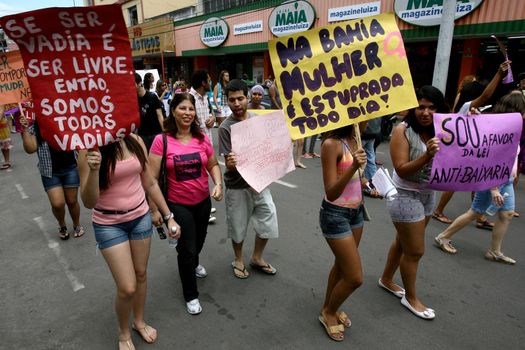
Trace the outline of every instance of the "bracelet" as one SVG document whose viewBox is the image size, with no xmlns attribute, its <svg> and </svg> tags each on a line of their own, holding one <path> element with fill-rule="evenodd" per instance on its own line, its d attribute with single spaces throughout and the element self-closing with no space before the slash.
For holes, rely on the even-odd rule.
<svg viewBox="0 0 525 350">
<path fill-rule="evenodd" d="M 163 220 L 166 224 L 170 219 L 174 218 L 174 215 L 171 211 L 168 215 L 164 216 L 163 215 Z"/>
</svg>

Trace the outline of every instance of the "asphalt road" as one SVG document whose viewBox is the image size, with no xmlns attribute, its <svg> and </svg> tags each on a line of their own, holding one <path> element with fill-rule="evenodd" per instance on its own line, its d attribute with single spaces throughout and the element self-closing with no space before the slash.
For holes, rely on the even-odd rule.
<svg viewBox="0 0 525 350">
<path fill-rule="evenodd" d="M 158 329 L 159 339 L 154 345 L 145 344 L 137 334 L 132 334 L 136 349 L 469 349 L 525 349 L 524 315 L 525 255 L 524 218 L 513 220 L 504 243 L 504 252 L 518 261 L 514 267 L 487 261 L 482 257 L 490 241 L 490 233 L 470 226 L 456 235 L 454 242 L 459 252 L 455 256 L 447 255 L 434 247 L 431 239 L 446 226 L 431 220 L 426 235 L 426 252 L 420 264 L 418 279 L 418 294 L 425 303 L 436 310 L 437 316 L 432 322 L 418 319 L 406 310 L 397 299 L 378 287 L 377 282 L 383 268 L 387 251 L 394 234 L 384 200 L 368 199 L 367 204 L 373 221 L 366 223 L 360 250 L 365 277 L 363 285 L 342 306 L 354 322 L 342 344 L 329 340 L 317 319 L 323 300 L 327 276 L 333 257 L 320 233 L 318 222 L 318 209 L 323 195 L 320 159 L 306 159 L 306 170 L 296 170 L 271 187 L 279 216 L 280 238 L 268 243 L 265 258 L 279 270 L 273 278 L 253 271 L 247 280 L 234 279 L 230 265 L 233 255 L 230 243 L 226 238 L 224 202 L 215 203 L 217 222 L 210 226 L 201 261 L 208 269 L 208 277 L 198 282 L 203 313 L 197 316 L 187 314 L 180 287 L 175 253 L 155 236 L 151 250 L 146 321 Z M 106 264 L 96 248 L 88 210 L 83 209 L 81 220 L 87 232 L 82 239 L 59 240 L 56 226 L 36 168 L 36 155 L 25 155 L 18 135 L 14 135 L 15 147 L 12 151 L 12 169 L 0 172 L 0 282 L 0 349 L 114 349 L 117 345 L 117 326 L 113 309 L 115 287 Z M 452 218 L 469 208 L 470 194 L 457 193 L 445 212 Z M 525 185 L 523 177 L 517 191 L 517 210 L 525 215 Z M 378 156 L 390 168 L 388 144 L 381 144 Z M 247 264 L 253 244 L 253 233 L 249 233 L 244 256 Z"/>
</svg>

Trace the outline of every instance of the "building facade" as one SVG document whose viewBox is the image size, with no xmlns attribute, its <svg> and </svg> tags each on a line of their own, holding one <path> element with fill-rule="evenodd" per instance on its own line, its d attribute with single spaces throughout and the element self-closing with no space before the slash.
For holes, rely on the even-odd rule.
<svg viewBox="0 0 525 350">
<path fill-rule="evenodd" d="M 214 79 L 222 69 L 228 69 L 231 78 L 247 74 L 249 79 L 260 82 L 273 74 L 268 53 L 268 41 L 286 31 L 281 28 L 285 25 L 301 30 L 327 25 L 339 21 L 387 12 L 396 12 L 396 20 L 403 36 L 415 86 L 420 86 L 431 83 L 440 26 L 425 24 L 425 16 L 435 18 L 442 0 L 382 0 L 378 1 L 350 0 L 295 0 L 287 3 L 281 0 L 261 0 L 234 7 L 228 6 L 227 0 L 223 0 L 226 6 L 213 8 L 218 11 L 176 21 L 174 27 L 176 57 L 174 70 L 176 74 L 187 78 L 194 69 L 207 68 Z M 481 79 L 491 79 L 503 59 L 496 42 L 490 35 L 496 35 L 506 46 L 516 74 L 525 70 L 525 7 L 522 0 L 458 0 L 458 13 L 462 16 L 456 19 L 447 88 L 447 95 L 454 95 L 459 81 L 467 74 L 477 75 Z M 215 34 L 222 34 L 212 45 L 207 45 Z M 204 1 L 204 3 L 219 5 L 221 1 Z M 300 15 L 298 10 L 305 10 Z"/>
</svg>

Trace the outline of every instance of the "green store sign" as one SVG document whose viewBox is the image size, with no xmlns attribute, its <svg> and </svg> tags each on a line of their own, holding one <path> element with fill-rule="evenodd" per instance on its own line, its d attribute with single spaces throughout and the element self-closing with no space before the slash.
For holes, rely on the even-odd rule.
<svg viewBox="0 0 525 350">
<path fill-rule="evenodd" d="M 229 28 L 227 22 L 220 18 L 216 17 L 211 17 L 205 21 L 202 25 L 200 29 L 200 39 L 203 44 L 209 47 L 216 47 L 220 45 L 225 42 L 228 36 L 229 32 Z"/>
<path fill-rule="evenodd" d="M 315 21 L 316 17 L 316 13 L 314 7 L 309 2 L 301 0 L 296 0 L 292 1 L 287 1 L 274 8 L 269 17 L 269 26 L 270 30 L 275 36 L 279 37 L 305 31 L 311 28 Z"/>
</svg>

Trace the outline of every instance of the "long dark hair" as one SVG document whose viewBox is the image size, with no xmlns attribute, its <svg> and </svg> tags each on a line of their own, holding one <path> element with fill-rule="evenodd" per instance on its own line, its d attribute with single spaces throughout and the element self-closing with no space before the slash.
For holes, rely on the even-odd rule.
<svg viewBox="0 0 525 350">
<path fill-rule="evenodd" d="M 461 89 L 459 98 L 454 111 L 456 114 L 460 110 L 463 105 L 467 102 L 473 101 L 483 94 L 485 87 L 484 85 L 477 81 L 473 81 L 466 84 Z"/>
<path fill-rule="evenodd" d="M 143 85 L 146 90 L 149 91 L 151 88 L 150 76 L 151 77 L 154 75 L 151 73 L 146 73 L 144 77 Z"/>
<path fill-rule="evenodd" d="M 523 115 L 525 114 L 525 97 L 521 91 L 517 90 L 513 90 L 513 91 L 506 95 L 501 98 L 497 103 L 490 113 L 508 113 L 517 112 Z"/>
<path fill-rule="evenodd" d="M 173 111 L 179 104 L 186 100 L 190 101 L 195 108 L 195 101 L 194 96 L 186 92 L 175 94 L 170 104 L 170 109 L 168 117 L 164 121 L 163 123 L 165 131 L 171 136 L 175 138 L 177 133 L 178 129 Z M 198 139 L 201 143 L 204 139 L 204 135 L 201 130 L 199 120 L 196 114 L 190 127 L 190 131 L 193 137 Z"/>
<path fill-rule="evenodd" d="M 218 81 L 222 89 L 223 89 L 227 86 L 225 86 L 223 78 L 226 73 L 230 74 L 229 73 L 227 70 L 222 70 L 219 75 L 219 77 Z"/>
<path fill-rule="evenodd" d="M 436 113 L 445 113 L 449 112 L 449 109 L 445 102 L 443 94 L 440 90 L 433 86 L 428 85 L 422 87 L 416 91 L 416 97 L 418 101 L 424 98 L 432 102 L 436 107 Z M 426 133 L 433 137 L 435 136 L 435 132 L 433 124 L 427 127 L 424 127 L 419 124 L 415 116 L 415 108 L 411 108 L 408 113 L 404 120 L 417 134 Z"/>
<path fill-rule="evenodd" d="M 123 149 L 119 141 L 100 147 L 99 150 L 102 156 L 99 174 L 99 189 L 102 191 L 107 189 L 111 182 L 111 178 L 114 174 L 116 164 L 118 159 L 122 159 L 123 155 Z M 133 154 L 139 161 L 143 170 L 144 170 L 146 162 L 146 156 L 140 143 L 134 138 L 137 136 L 128 135 L 123 140 L 131 154 Z"/>
<path fill-rule="evenodd" d="M 357 126 L 360 124 L 353 124 L 351 125 L 346 126 L 326 132 L 325 132 L 322 137 L 322 142 L 326 141 L 328 139 L 343 139 L 353 135 L 355 126 Z"/>
</svg>

